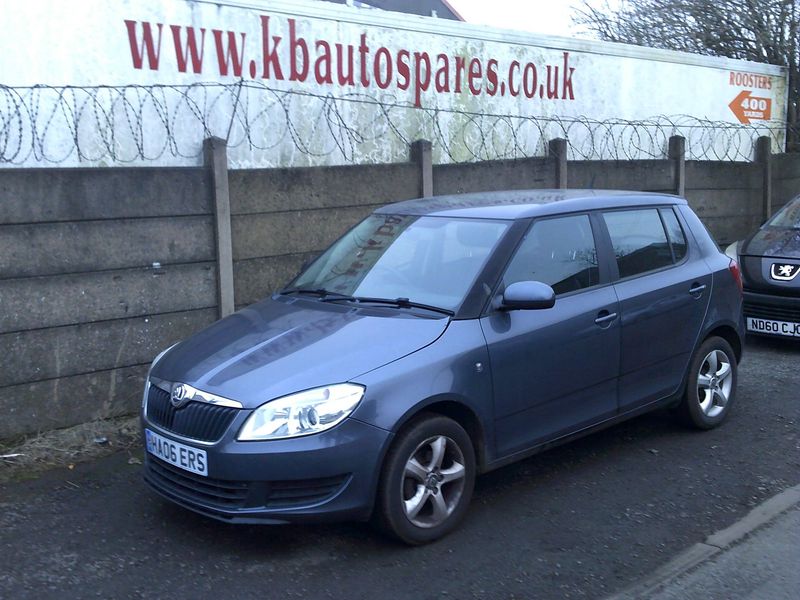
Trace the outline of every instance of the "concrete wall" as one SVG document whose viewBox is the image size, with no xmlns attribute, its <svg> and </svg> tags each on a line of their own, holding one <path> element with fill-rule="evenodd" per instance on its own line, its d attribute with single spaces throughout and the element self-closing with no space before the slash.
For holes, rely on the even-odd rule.
<svg viewBox="0 0 800 600">
<path fill-rule="evenodd" d="M 634 161 L 576 161 L 568 163 L 568 186 L 576 188 L 634 190 L 641 190 L 653 192 L 675 193 L 676 185 L 672 160 L 655 160 L 649 161 L 639 160 Z"/>
<path fill-rule="evenodd" d="M 210 194 L 205 169 L 40 169 L 34 170 L 4 170 L 0 172 L 0 381 L 0 439 L 133 412 L 141 395 L 143 374 L 156 352 L 216 319 L 214 245 Z M 154 271 L 152 263 L 160 261 L 162 268 Z"/>
<path fill-rule="evenodd" d="M 721 244 L 740 238 L 762 220 L 764 166 L 760 163 L 685 162 L 674 159 L 646 161 L 564 161 L 561 154 L 543 158 L 432 166 L 424 149 L 413 153 L 413 162 L 381 165 L 226 171 L 228 186 L 215 185 L 210 168 L 136 168 L 0 170 L 0 391 L 0 440 L 104 417 L 132 413 L 138 408 L 144 372 L 157 352 L 217 319 L 220 312 L 217 244 L 215 221 L 222 205 L 230 209 L 234 304 L 238 308 L 259 300 L 288 282 L 304 261 L 320 251 L 379 204 L 421 196 L 425 188 L 439 194 L 506 189 L 547 188 L 563 183 L 574 188 L 631 189 L 672 192 L 684 185 L 687 198 Z M 800 192 L 800 155 L 771 156 L 773 197 L 775 207 Z"/>
<path fill-rule="evenodd" d="M 432 167 L 433 194 L 438 195 L 488 191 L 546 188 L 555 187 L 555 164 L 552 159 L 530 158 L 529 159 L 489 161 L 478 163 L 438 165 Z"/>
<path fill-rule="evenodd" d="M 762 188 L 763 168 L 758 163 L 735 162 L 687 161 L 685 165 L 686 171 L 686 183 L 685 196 L 693 209 L 703 221 L 718 244 L 724 246 L 744 237 L 763 222 Z"/>
</svg>

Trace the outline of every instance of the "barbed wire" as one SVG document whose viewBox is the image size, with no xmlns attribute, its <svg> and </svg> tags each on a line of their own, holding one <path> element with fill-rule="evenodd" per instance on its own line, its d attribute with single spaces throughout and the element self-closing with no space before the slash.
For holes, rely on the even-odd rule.
<svg viewBox="0 0 800 600">
<path fill-rule="evenodd" d="M 213 135 L 227 139 L 233 166 L 289 166 L 365 162 L 391 162 L 407 160 L 407 145 L 417 138 L 433 141 L 435 162 L 465 162 L 546 156 L 549 139 L 564 138 L 568 141 L 568 158 L 625 160 L 665 158 L 669 137 L 679 135 L 686 139 L 686 158 L 700 160 L 751 160 L 756 137 L 768 135 L 779 148 L 787 130 L 765 123 L 745 125 L 697 118 L 687 115 L 663 115 L 641 120 L 608 119 L 601 120 L 578 116 L 527 116 L 432 107 L 417 108 L 390 95 L 375 97 L 360 93 L 333 96 L 294 90 L 275 89 L 261 83 L 241 81 L 233 84 L 203 83 L 188 85 L 64 86 L 0 87 L 0 164 L 20 165 L 47 164 L 126 164 L 200 160 L 203 139 Z"/>
</svg>

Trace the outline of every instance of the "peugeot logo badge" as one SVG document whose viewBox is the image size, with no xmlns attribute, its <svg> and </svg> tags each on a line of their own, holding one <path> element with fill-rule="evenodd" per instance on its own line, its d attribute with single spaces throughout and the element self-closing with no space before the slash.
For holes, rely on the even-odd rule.
<svg viewBox="0 0 800 600">
<path fill-rule="evenodd" d="M 175 409 L 181 408 L 189 402 L 188 391 L 187 387 L 183 384 L 175 384 L 172 388 L 170 396 L 170 403 Z"/>
<path fill-rule="evenodd" d="M 770 274 L 773 279 L 781 281 L 789 281 L 793 280 L 800 270 L 800 265 L 796 265 L 785 263 L 772 263 Z"/>
</svg>

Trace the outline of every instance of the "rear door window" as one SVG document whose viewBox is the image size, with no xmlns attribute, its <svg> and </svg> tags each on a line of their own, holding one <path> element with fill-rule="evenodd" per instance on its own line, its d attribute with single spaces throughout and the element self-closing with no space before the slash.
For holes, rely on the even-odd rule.
<svg viewBox="0 0 800 600">
<path fill-rule="evenodd" d="M 641 209 L 607 212 L 603 214 L 610 236 L 619 272 L 620 278 L 626 278 L 662 268 L 673 264 L 673 254 L 658 209 Z"/>
</svg>

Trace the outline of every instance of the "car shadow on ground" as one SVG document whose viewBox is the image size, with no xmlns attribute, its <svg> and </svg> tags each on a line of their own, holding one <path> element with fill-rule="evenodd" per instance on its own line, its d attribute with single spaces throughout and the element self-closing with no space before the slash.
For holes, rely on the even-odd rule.
<svg viewBox="0 0 800 600">
<path fill-rule="evenodd" d="M 761 350 L 785 352 L 796 354 L 800 354 L 800 338 L 788 338 L 747 334 L 745 342 L 745 354 L 748 349 L 755 350 Z"/>
</svg>

